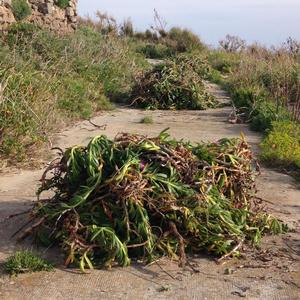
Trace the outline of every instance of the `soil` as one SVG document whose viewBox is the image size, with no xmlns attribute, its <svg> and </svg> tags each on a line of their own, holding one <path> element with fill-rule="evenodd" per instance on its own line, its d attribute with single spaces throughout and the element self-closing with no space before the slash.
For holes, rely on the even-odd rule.
<svg viewBox="0 0 300 300">
<path fill-rule="evenodd" d="M 190 257 L 190 265 L 183 269 L 178 267 L 177 263 L 165 258 L 148 266 L 136 264 L 128 268 L 115 268 L 108 270 L 95 270 L 83 275 L 76 270 L 66 269 L 62 266 L 63 258 L 58 249 L 38 249 L 43 255 L 56 263 L 55 272 L 47 273 L 27 274 L 12 278 L 4 274 L 0 265 L 0 299 L 34 299 L 178 299 L 300 299 L 300 190 L 293 178 L 268 168 L 262 167 L 262 174 L 257 180 L 258 196 L 264 199 L 267 208 L 291 227 L 292 231 L 283 236 L 265 237 L 261 248 L 246 252 L 244 257 L 219 264 L 212 258 L 206 256 Z M 147 111 L 125 108 L 118 108 L 114 111 L 103 113 L 92 119 L 92 123 L 88 121 L 81 122 L 56 135 L 52 142 L 54 146 L 64 148 L 76 144 L 85 144 L 92 136 L 104 134 L 112 138 L 120 132 L 136 133 L 154 136 L 167 127 L 173 137 L 197 142 L 204 141 L 212 141 L 225 137 L 237 137 L 243 132 L 257 155 L 259 150 L 258 145 L 261 139 L 260 135 L 250 131 L 245 124 L 233 124 L 227 121 L 232 109 L 229 105 L 215 110 L 197 111 Z M 18 244 L 11 236 L 26 220 L 26 216 L 21 216 L 11 219 L 6 218 L 10 215 L 25 211 L 35 199 L 35 192 L 43 170 L 30 171 L 20 170 L 0 176 L 0 262 L 2 262 L 18 248 L 33 247 L 30 242 Z M 218 87 L 210 84 L 210 89 L 216 96 L 220 102 L 229 103 L 231 99 Z M 140 124 L 141 119 L 146 116 L 152 116 L 154 124 Z M 105 130 L 99 128 L 91 123 L 106 126 Z"/>
</svg>

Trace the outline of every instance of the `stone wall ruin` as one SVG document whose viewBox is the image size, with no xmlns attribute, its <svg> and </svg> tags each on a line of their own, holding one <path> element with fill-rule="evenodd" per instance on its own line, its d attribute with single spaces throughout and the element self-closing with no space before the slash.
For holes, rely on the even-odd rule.
<svg viewBox="0 0 300 300">
<path fill-rule="evenodd" d="M 31 15 L 27 16 L 23 21 L 31 23 L 37 25 L 41 27 L 45 27 L 51 30 L 55 31 L 59 33 L 68 33 L 72 32 L 76 29 L 77 23 L 77 0 L 70 0 L 66 8 L 60 8 L 57 4 L 56 0 L 26 0 L 31 8 Z M 0 0 L 0 30 L 4 31 L 12 24 L 16 22 L 16 19 L 12 7 L 12 0 Z"/>
</svg>

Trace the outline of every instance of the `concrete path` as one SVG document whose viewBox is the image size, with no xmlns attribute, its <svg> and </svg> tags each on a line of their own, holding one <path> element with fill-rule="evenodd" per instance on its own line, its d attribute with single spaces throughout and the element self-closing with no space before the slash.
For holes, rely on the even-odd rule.
<svg viewBox="0 0 300 300">
<path fill-rule="evenodd" d="M 300 189 L 291 177 L 263 167 L 262 174 L 257 181 L 259 196 L 266 200 L 266 205 L 272 212 L 290 225 L 295 231 L 283 237 L 266 237 L 260 250 L 246 254 L 244 259 L 231 261 L 224 265 L 217 265 L 212 258 L 204 257 L 192 258 L 193 272 L 192 268 L 180 269 L 175 262 L 164 259 L 150 266 L 136 265 L 125 269 L 97 270 L 83 275 L 74 270 L 65 269 L 62 265 L 63 258 L 58 249 L 44 250 L 44 255 L 58 263 L 55 272 L 24 275 L 12 279 L 2 273 L 0 277 L 0 299 L 28 300 L 57 299 L 207 299 L 300 299 Z M 105 112 L 92 119 L 93 123 L 100 125 L 107 124 L 106 130 L 101 130 L 87 121 L 81 122 L 57 135 L 53 141 L 53 145 L 65 148 L 74 144 L 85 144 L 92 136 L 105 134 L 113 138 L 118 132 L 130 132 L 153 136 L 169 126 L 171 136 L 196 142 L 203 141 L 212 141 L 225 137 L 237 137 L 243 132 L 257 154 L 261 136 L 248 130 L 247 125 L 236 125 L 228 123 L 228 117 L 231 111 L 230 106 L 218 109 L 203 111 L 144 111 L 135 109 L 121 108 L 111 112 Z M 10 220 L 4 220 L 8 215 L 26 210 L 35 198 L 35 192 L 42 170 L 34 171 L 19 171 L 14 174 L 0 176 L 0 261 L 3 261 L 19 247 L 33 247 L 29 243 L 18 245 L 10 237 L 13 232 L 27 220 L 25 216 Z M 210 89 L 220 101 L 229 102 L 227 95 L 215 85 L 210 85 Z M 139 123 L 144 116 L 152 116 L 154 123 L 148 125 Z"/>
</svg>

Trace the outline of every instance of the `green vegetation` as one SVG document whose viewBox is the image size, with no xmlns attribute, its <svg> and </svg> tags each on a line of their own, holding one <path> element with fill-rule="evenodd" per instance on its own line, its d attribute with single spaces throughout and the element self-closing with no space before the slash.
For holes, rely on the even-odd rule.
<svg viewBox="0 0 300 300">
<path fill-rule="evenodd" d="M 265 139 L 261 145 L 262 154 L 261 155 L 262 159 L 268 162 L 272 163 L 273 166 L 282 166 L 294 169 L 300 169 L 300 125 L 293 122 L 283 121 L 278 121 L 272 123 L 272 128 Z"/>
<path fill-rule="evenodd" d="M 204 80 L 209 80 L 220 84 L 230 92 L 235 106 L 237 118 L 249 123 L 252 129 L 263 133 L 266 137 L 275 131 L 272 125 L 279 121 L 287 125 L 294 121 L 296 127 L 300 117 L 300 72 L 299 43 L 291 38 L 280 48 L 271 50 L 257 45 L 246 46 L 246 42 L 237 37 L 228 35 L 220 43 L 220 49 L 210 49 L 191 31 L 175 27 L 167 30 L 164 22 L 155 11 L 155 25 L 144 32 L 136 32 L 130 19 L 124 21 L 120 26 L 112 16 L 98 12 L 96 21 L 89 19 L 81 19 L 79 28 L 75 34 L 62 37 L 28 24 L 19 23 L 10 28 L 8 34 L 0 36 L 0 158 L 13 158 L 11 162 L 25 159 L 47 141 L 51 132 L 72 121 L 90 117 L 98 111 L 113 108 L 112 102 L 132 103 L 139 107 L 150 109 L 204 109 L 216 106 L 216 102 L 205 88 Z M 13 0 L 12 5 L 16 19 L 22 19 L 30 13 L 30 8 L 24 0 Z M 151 68 L 144 58 L 162 59 L 164 62 Z M 64 7 L 68 4 L 68 0 L 58 0 L 57 5 Z M 264 146 L 262 156 L 267 161 L 269 156 Z M 291 165 L 290 159 L 286 159 L 286 165 Z M 283 158 L 278 156 L 277 160 L 283 162 Z"/>
<path fill-rule="evenodd" d="M 57 6 L 63 9 L 67 8 L 69 5 L 69 0 L 56 0 L 56 2 L 55 2 Z"/>
<path fill-rule="evenodd" d="M 53 266 L 39 257 L 31 251 L 26 250 L 24 251 L 19 251 L 17 252 L 6 261 L 5 266 L 5 271 L 11 275 L 17 275 L 23 273 L 28 273 L 44 271 L 51 271 L 53 270 Z"/>
<path fill-rule="evenodd" d="M 191 31 L 186 29 L 182 29 L 177 27 L 174 27 L 168 32 L 166 37 L 164 37 L 165 41 L 165 42 L 169 47 L 174 49 L 176 51 L 181 53 L 186 52 L 191 52 L 196 50 L 200 51 L 205 49 L 205 45 L 201 42 L 198 36 Z"/>
<path fill-rule="evenodd" d="M 170 139 L 165 130 L 157 138 L 126 134 L 120 135 L 113 141 L 104 136 L 94 137 L 86 147 L 75 146 L 67 150 L 60 161 L 55 160 L 48 169 L 50 177 L 43 177 L 39 195 L 45 191 L 53 190 L 54 194 L 52 198 L 40 201 L 34 205 L 31 215 L 37 225 L 26 229 L 20 239 L 36 233 L 43 242 L 59 244 L 66 254 L 66 265 L 74 263 L 80 266 L 81 270 L 95 266 L 111 266 L 114 262 L 126 267 L 130 262 L 130 258 L 150 261 L 160 256 L 167 255 L 180 261 L 181 265 L 185 265 L 186 253 L 208 252 L 217 256 L 227 255 L 238 255 L 242 245 L 258 245 L 262 236 L 267 233 L 279 234 L 286 231 L 286 227 L 253 202 L 254 186 L 254 174 L 252 170 L 252 155 L 248 145 L 243 139 L 224 139 L 212 144 L 202 144 L 194 145 Z"/>
<path fill-rule="evenodd" d="M 148 109 L 205 109 L 211 107 L 215 107 L 216 103 L 214 97 L 207 92 L 204 84 L 200 76 L 200 71 L 197 73 L 190 57 L 185 59 L 179 59 L 163 64 L 157 65 L 151 70 L 146 72 L 139 77 L 132 91 L 131 98 L 132 103 L 137 106 Z"/>
<path fill-rule="evenodd" d="M 87 119 L 100 110 L 113 108 L 112 102 L 128 103 L 138 96 L 144 97 L 139 106 L 151 108 L 178 109 L 186 108 L 203 109 L 215 106 L 214 99 L 206 91 L 201 78 L 207 79 L 207 63 L 201 62 L 204 45 L 191 31 L 174 28 L 166 32 L 163 28 L 148 30 L 144 33 L 136 33 L 130 20 L 126 20 L 120 27 L 112 16 L 98 12 L 96 22 L 90 19 L 81 19 L 79 29 L 72 35 L 60 36 L 27 23 L 18 23 L 10 27 L 7 35 L 0 35 L 0 157 L 10 159 L 10 163 L 24 161 L 38 151 L 43 152 L 43 146 L 53 131 L 75 120 Z M 156 66 L 153 71 L 146 61 L 147 57 L 172 60 L 160 69 Z M 145 84 L 147 77 L 151 77 L 149 84 L 151 91 L 149 95 L 145 94 L 137 95 L 140 84 Z M 64 7 L 68 1 L 56 1 L 57 5 Z M 156 104 L 163 99 L 164 103 L 160 106 Z M 178 55 L 185 51 L 185 58 Z"/>
<path fill-rule="evenodd" d="M 158 28 L 150 30 L 146 30 L 145 32 L 137 32 L 132 35 L 137 46 L 137 51 L 142 53 L 148 58 L 158 59 L 171 58 L 181 53 L 197 53 L 205 51 L 207 49 L 205 44 L 200 40 L 198 36 L 191 31 L 186 29 L 182 29 L 177 27 L 174 27 L 167 31 L 163 28 Z"/>
<path fill-rule="evenodd" d="M 213 81 L 223 85 L 231 94 L 238 118 L 250 124 L 252 129 L 263 132 L 265 139 L 261 145 L 263 160 L 300 170 L 300 124 L 300 89 L 299 85 L 300 71 L 299 53 L 293 41 L 289 41 L 289 47 L 272 51 L 258 46 L 247 47 L 241 39 L 228 35 L 220 44 L 223 49 L 213 50 L 206 47 L 193 32 L 175 27 L 167 31 L 156 13 L 157 26 L 143 32 L 135 32 L 130 19 L 119 26 L 113 17 L 97 12 L 98 21 L 81 18 L 79 28 L 74 34 L 60 36 L 29 24 L 18 23 L 9 28 L 8 34 L 0 36 L 0 156 L 13 162 L 22 161 L 43 145 L 54 131 L 71 122 L 89 118 L 98 111 L 113 108 L 113 102 L 129 103 L 147 109 L 203 109 L 217 107 L 216 100 L 206 90 L 205 80 Z M 31 213 L 35 225 L 26 229 L 22 240 L 29 232 L 46 245 L 59 244 L 66 254 L 66 265 L 77 264 L 83 271 L 94 266 L 110 266 L 115 262 L 125 266 L 133 259 L 148 261 L 166 255 L 177 259 L 184 265 L 187 253 L 207 252 L 217 256 L 238 255 L 243 245 L 258 245 L 263 235 L 269 233 L 277 234 L 285 232 L 287 227 L 261 209 L 253 199 L 255 193 L 252 154 L 247 143 L 241 139 L 224 139 L 214 143 L 196 145 L 171 139 L 165 131 L 159 137 L 151 138 L 137 135 L 123 134 L 112 140 L 104 136 L 94 137 L 87 147 L 75 146 L 62 153 L 63 159 L 53 161 L 47 170 L 53 173 L 43 177 L 39 195 L 45 191 L 54 191 L 53 197 L 36 203 Z M 29 252 L 19 252 L 6 263 L 6 270 L 12 274 L 29 271 L 50 270 L 52 267 Z M 145 58 L 164 59 L 161 63 L 151 67 Z M 152 116 L 146 116 L 140 123 L 153 124 Z M 56 1 L 61 8 L 69 1 Z"/>
<path fill-rule="evenodd" d="M 31 9 L 27 1 L 25 0 L 12 0 L 11 5 L 12 11 L 16 20 L 18 21 L 22 20 L 31 15 Z"/>
<path fill-rule="evenodd" d="M 7 35 L 0 38 L 0 131 L 0 157 L 13 157 L 14 161 L 26 160 L 26 156 L 47 140 L 49 134 L 63 125 L 75 120 L 91 117 L 96 111 L 112 108 L 111 101 L 129 92 L 134 78 L 146 65 L 145 59 L 131 48 L 127 40 L 118 37 L 101 35 L 90 27 L 80 27 L 75 34 L 62 37 L 31 25 L 19 23 L 11 27 Z"/>
<path fill-rule="evenodd" d="M 155 59 L 163 59 L 172 57 L 174 54 L 174 52 L 167 46 L 163 44 L 152 44 L 146 43 L 146 44 L 137 48 L 137 52 L 143 54 L 146 58 Z"/>
<path fill-rule="evenodd" d="M 145 116 L 145 117 L 141 119 L 141 123 L 144 124 L 153 124 L 154 122 L 152 116 Z"/>
<path fill-rule="evenodd" d="M 208 59 L 215 71 L 211 79 L 220 83 L 230 92 L 236 109 L 237 115 L 245 121 L 250 123 L 252 129 L 264 133 L 266 137 L 262 145 L 262 159 L 273 164 L 282 165 L 286 167 L 291 166 L 299 168 L 296 152 L 297 147 L 288 151 L 283 150 L 289 148 L 294 139 L 294 145 L 297 145 L 291 128 L 297 128 L 300 117 L 300 57 L 297 51 L 296 42 L 290 39 L 287 42 L 284 46 L 274 51 L 256 45 L 246 47 L 240 43 L 238 39 L 232 37 L 225 48 L 230 50 L 215 50 L 209 53 Z M 236 48 L 241 50 L 231 50 Z M 280 136 L 285 136 L 285 138 L 280 138 Z"/>
</svg>

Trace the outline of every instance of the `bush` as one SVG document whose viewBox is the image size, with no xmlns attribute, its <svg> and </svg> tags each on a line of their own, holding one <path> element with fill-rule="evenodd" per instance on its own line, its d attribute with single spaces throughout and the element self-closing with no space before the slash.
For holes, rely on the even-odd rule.
<svg viewBox="0 0 300 300">
<path fill-rule="evenodd" d="M 175 54 L 174 53 L 170 48 L 165 45 L 161 44 L 146 44 L 146 45 L 139 48 L 138 47 L 138 52 L 143 54 L 146 58 L 157 59 L 162 59 L 170 57 Z"/>
<path fill-rule="evenodd" d="M 87 119 L 93 115 L 93 111 L 97 111 L 101 109 L 107 109 L 111 108 L 111 104 L 107 98 L 104 94 L 101 84 L 97 87 L 93 84 L 88 82 L 82 78 L 73 78 L 67 77 L 63 79 L 60 85 L 61 90 L 60 95 L 61 95 L 58 99 L 58 108 L 65 111 L 67 115 L 72 116 L 76 116 Z"/>
<path fill-rule="evenodd" d="M 232 87 L 232 99 L 234 103 L 237 108 L 244 108 L 251 109 L 256 106 L 256 103 L 262 101 L 262 97 L 263 97 L 262 93 L 259 87 L 250 87 L 246 88 L 242 87 L 236 88 Z"/>
<path fill-rule="evenodd" d="M 235 52 L 242 51 L 246 46 L 246 42 L 247 41 L 243 40 L 237 36 L 226 35 L 225 39 L 219 41 L 219 44 L 225 51 L 230 52 Z"/>
<path fill-rule="evenodd" d="M 193 52 L 194 53 L 190 53 L 178 54 L 174 59 L 175 63 L 185 68 L 189 68 L 199 75 L 202 79 L 208 79 L 211 75 L 212 69 L 205 58 L 200 54 Z"/>
<path fill-rule="evenodd" d="M 264 140 L 261 144 L 261 157 L 264 161 L 269 162 L 273 165 L 279 165 L 289 167 L 296 167 L 300 172 L 300 124 L 289 121 L 280 121 L 272 123 L 272 129 Z"/>
<path fill-rule="evenodd" d="M 22 20 L 30 15 L 31 15 L 31 8 L 26 0 L 12 0 L 11 5 L 12 11 L 17 21 L 18 21 Z"/>
<path fill-rule="evenodd" d="M 259 87 L 252 86 L 254 87 L 242 88 L 243 87 L 237 88 L 232 87 L 232 99 L 237 109 L 238 113 L 242 115 L 246 121 L 250 122 L 251 129 L 256 131 L 263 132 L 272 127 L 272 121 L 286 120 L 291 119 L 291 114 L 282 106 L 278 106 L 273 102 L 269 100 L 270 97 L 267 92 Z"/>
<path fill-rule="evenodd" d="M 23 47 L 27 44 L 30 44 L 35 32 L 39 31 L 39 28 L 35 25 L 30 23 L 26 23 L 20 22 L 19 23 L 15 23 L 11 25 L 8 29 L 7 35 L 7 39 L 6 41 L 10 48 L 14 48 L 17 45 L 22 45 Z"/>
<path fill-rule="evenodd" d="M 204 44 L 200 41 L 199 37 L 191 31 L 186 29 L 182 29 L 177 27 L 173 27 L 167 34 L 166 40 L 166 44 L 171 48 L 179 52 L 187 52 L 195 50 L 202 50 L 205 48 Z"/>
<path fill-rule="evenodd" d="M 222 51 L 211 51 L 208 56 L 208 60 L 212 67 L 216 70 L 224 74 L 229 74 L 238 67 L 240 63 L 240 59 L 239 54 Z"/>
<path fill-rule="evenodd" d="M 262 101 L 256 108 L 253 112 L 251 118 L 251 129 L 256 131 L 263 132 L 264 132 L 269 129 L 272 128 L 272 124 L 274 121 L 278 121 L 291 120 L 291 114 L 283 107 L 282 106 L 278 107 L 272 102 L 268 101 Z"/>
<path fill-rule="evenodd" d="M 56 0 L 56 5 L 61 8 L 64 9 L 68 7 L 69 5 L 69 0 Z"/>
<path fill-rule="evenodd" d="M 146 64 L 142 56 L 137 54 L 128 43 L 127 39 L 110 36 L 105 37 L 91 28 L 81 27 L 72 35 L 60 36 L 48 31 L 40 29 L 30 24 L 20 24 L 12 25 L 7 35 L 0 40 L 0 84 L 5 87 L 0 96 L 5 101 L 0 101 L 0 159 L 9 157 L 11 162 L 21 161 L 32 155 L 34 150 L 43 149 L 42 145 L 47 139 L 48 134 L 65 124 L 83 118 L 88 118 L 99 110 L 111 108 L 109 100 L 129 92 L 133 80 Z"/>
</svg>

